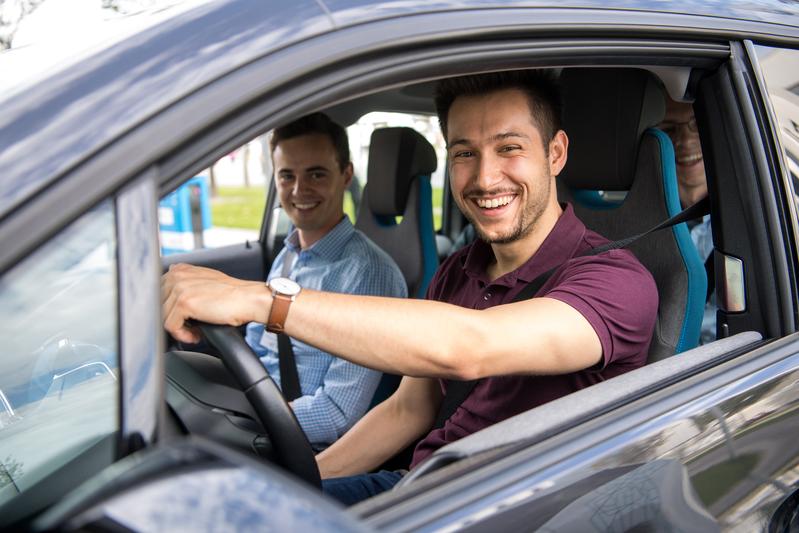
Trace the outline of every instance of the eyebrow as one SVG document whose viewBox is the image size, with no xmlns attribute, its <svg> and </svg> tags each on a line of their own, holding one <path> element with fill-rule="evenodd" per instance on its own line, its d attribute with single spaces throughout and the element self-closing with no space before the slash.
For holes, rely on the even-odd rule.
<svg viewBox="0 0 799 533">
<path fill-rule="evenodd" d="M 325 171 L 329 171 L 329 169 L 322 165 L 316 165 L 304 169 L 304 172 Z M 284 167 L 278 169 L 277 172 L 278 174 L 287 173 L 292 173 L 296 171 L 292 168 Z"/>
<path fill-rule="evenodd" d="M 329 171 L 329 170 L 326 166 L 320 165 L 314 165 L 316 166 L 312 166 L 305 169 L 305 172 L 324 171 Z"/>
<path fill-rule="evenodd" d="M 511 138 L 520 138 L 528 140 L 531 140 L 529 136 L 525 134 L 519 132 L 511 131 L 503 132 L 492 135 L 489 139 L 489 141 L 496 141 L 505 140 Z M 447 148 L 450 148 L 456 145 L 464 145 L 468 146 L 472 144 L 471 141 L 465 138 L 459 138 L 461 139 L 456 139 L 448 143 Z"/>
</svg>

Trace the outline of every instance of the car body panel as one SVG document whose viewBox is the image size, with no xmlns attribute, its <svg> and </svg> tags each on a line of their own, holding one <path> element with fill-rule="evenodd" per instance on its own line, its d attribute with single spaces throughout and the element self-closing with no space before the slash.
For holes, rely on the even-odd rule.
<svg viewBox="0 0 799 533">
<path fill-rule="evenodd" d="M 37 519 L 33 529 L 40 530 L 82 529 L 93 523 L 131 531 L 279 531 L 366 532 L 363 526 L 341 511 L 339 504 L 324 499 L 318 491 L 292 478 L 273 466 L 258 461 L 220 445 L 203 439 L 192 438 L 175 444 L 169 444 L 130 455 L 80 487 Z"/>
<path fill-rule="evenodd" d="M 667 0 L 618 0 L 614 1 L 598 0 L 567 0 L 558 3 L 558 7 L 602 11 L 627 11 L 632 15 L 639 12 L 660 16 L 668 13 L 697 15 L 715 18 L 725 18 L 744 21 L 760 21 L 778 24 L 784 23 L 786 17 L 799 14 L 796 5 L 776 0 L 753 2 L 743 0 L 712 0 L 703 2 L 680 0 L 675 1 Z M 541 0 L 443 0 L 433 1 L 417 0 L 413 1 L 399 0 L 368 3 L 358 0 L 324 0 L 325 5 L 330 9 L 337 25 L 352 24 L 390 17 L 423 13 L 450 12 L 485 9 L 551 8 L 553 3 Z"/>
</svg>

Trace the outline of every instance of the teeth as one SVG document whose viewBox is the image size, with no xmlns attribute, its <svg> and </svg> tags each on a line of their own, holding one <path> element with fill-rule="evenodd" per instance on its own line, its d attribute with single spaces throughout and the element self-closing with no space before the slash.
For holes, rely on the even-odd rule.
<svg viewBox="0 0 799 533">
<path fill-rule="evenodd" d="M 310 203 L 306 204 L 294 203 L 295 207 L 302 210 L 306 209 L 310 209 L 319 204 L 315 203 Z"/>
<path fill-rule="evenodd" d="M 513 200 L 513 196 L 503 196 L 498 198 L 488 199 L 481 198 L 475 199 L 479 207 L 484 208 L 490 209 L 495 208 L 509 204 Z"/>
<path fill-rule="evenodd" d="M 684 164 L 693 163 L 702 159 L 702 154 L 690 154 L 692 155 L 683 156 L 678 159 L 679 164 Z"/>
</svg>

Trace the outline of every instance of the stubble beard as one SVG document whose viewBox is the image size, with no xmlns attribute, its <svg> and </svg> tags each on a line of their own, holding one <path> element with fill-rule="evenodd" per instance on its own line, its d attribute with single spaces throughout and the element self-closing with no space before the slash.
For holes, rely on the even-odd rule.
<svg viewBox="0 0 799 533">
<path fill-rule="evenodd" d="M 484 232 L 471 215 L 467 214 L 466 217 L 475 229 L 477 236 L 483 241 L 489 244 L 508 244 L 521 239 L 529 235 L 533 230 L 546 209 L 549 197 L 551 185 L 551 177 L 547 168 L 542 169 L 544 178 L 542 186 L 533 191 L 530 199 L 524 207 L 514 227 L 504 234 L 496 235 L 491 236 Z M 464 213 L 469 213 L 465 209 Z"/>
</svg>

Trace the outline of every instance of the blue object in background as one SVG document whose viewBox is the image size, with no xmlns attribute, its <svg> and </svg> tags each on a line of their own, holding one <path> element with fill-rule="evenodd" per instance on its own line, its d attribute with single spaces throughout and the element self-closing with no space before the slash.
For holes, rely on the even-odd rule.
<svg viewBox="0 0 799 533">
<path fill-rule="evenodd" d="M 159 223 L 162 255 L 167 255 L 189 251 L 203 247 L 203 231 L 211 227 L 210 198 L 208 180 L 207 176 L 195 176 L 160 201 L 159 206 Z"/>
</svg>

